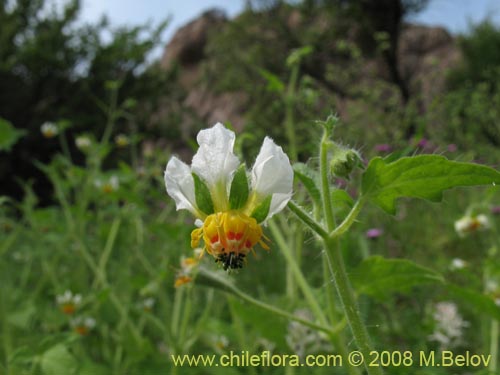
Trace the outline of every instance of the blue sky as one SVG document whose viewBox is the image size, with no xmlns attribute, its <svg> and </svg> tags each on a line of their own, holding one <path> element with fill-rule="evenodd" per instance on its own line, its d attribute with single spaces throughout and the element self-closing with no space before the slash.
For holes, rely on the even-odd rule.
<svg viewBox="0 0 500 375">
<path fill-rule="evenodd" d="M 129 24 L 134 25 L 149 22 L 157 24 L 170 15 L 172 20 L 164 35 L 165 43 L 171 38 L 175 30 L 207 9 L 217 7 L 224 9 L 229 16 L 234 16 L 243 8 L 244 0 L 144 0 L 140 1 L 134 0 L 82 0 L 83 7 L 82 18 L 87 21 L 95 21 L 103 14 L 107 14 L 113 25 Z M 489 16 L 495 23 L 500 24 L 500 0 L 430 0 L 430 5 L 422 12 L 411 19 L 412 21 L 429 25 L 440 25 L 455 33 L 465 32 L 470 22 L 478 22 Z"/>
</svg>

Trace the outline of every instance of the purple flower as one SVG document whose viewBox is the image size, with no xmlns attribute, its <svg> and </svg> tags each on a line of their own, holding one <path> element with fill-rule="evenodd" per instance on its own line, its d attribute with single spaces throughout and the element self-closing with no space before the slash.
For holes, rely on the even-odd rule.
<svg viewBox="0 0 500 375">
<path fill-rule="evenodd" d="M 365 234 L 366 237 L 370 239 L 374 239 L 379 237 L 383 234 L 383 230 L 379 228 L 372 228 L 368 230 L 367 230 Z"/>
<path fill-rule="evenodd" d="M 500 206 L 494 206 L 492 207 L 491 208 L 491 213 L 495 215 L 499 215 L 500 213 Z"/>
<path fill-rule="evenodd" d="M 378 152 L 390 152 L 392 151 L 392 147 L 388 144 L 378 144 L 373 148 Z"/>
<path fill-rule="evenodd" d="M 430 142 L 425 138 L 421 138 L 417 144 L 417 147 L 422 148 L 428 148 L 426 147 L 430 146 Z"/>
<path fill-rule="evenodd" d="M 456 152 L 458 148 L 456 144 L 449 144 L 447 147 L 448 152 Z"/>
</svg>

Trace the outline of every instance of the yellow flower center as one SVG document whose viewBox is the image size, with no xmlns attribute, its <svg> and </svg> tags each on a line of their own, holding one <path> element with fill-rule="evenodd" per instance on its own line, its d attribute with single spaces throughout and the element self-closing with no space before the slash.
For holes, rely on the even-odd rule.
<svg viewBox="0 0 500 375">
<path fill-rule="evenodd" d="M 215 257 L 217 262 L 220 262 L 225 270 L 229 268 L 241 268 L 246 256 L 253 248 L 257 243 L 266 250 L 270 249 L 263 240 L 267 239 L 263 234 L 262 229 L 256 220 L 239 211 L 229 211 L 225 212 L 219 212 L 209 215 L 205 220 L 202 227 L 192 231 L 191 236 L 191 246 L 196 249 L 202 237 L 205 244 L 205 250 L 210 254 Z"/>
</svg>

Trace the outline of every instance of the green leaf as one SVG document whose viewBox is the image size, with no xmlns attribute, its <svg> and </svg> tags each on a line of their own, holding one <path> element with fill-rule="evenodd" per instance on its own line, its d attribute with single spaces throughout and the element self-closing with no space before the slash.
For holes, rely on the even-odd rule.
<svg viewBox="0 0 500 375">
<path fill-rule="evenodd" d="M 25 134 L 25 131 L 15 129 L 13 125 L 8 121 L 0 117 L 0 151 L 9 151 L 12 147 L 18 140 L 20 138 Z"/>
<path fill-rule="evenodd" d="M 488 315 L 490 317 L 496 319 L 500 321 L 500 307 L 495 304 L 494 300 L 490 297 L 474 290 L 457 286 L 451 284 L 447 284 L 447 288 L 453 297 L 462 301 L 466 305 L 473 308 L 477 313 Z"/>
<path fill-rule="evenodd" d="M 270 195 L 265 198 L 260 204 L 260 205 L 255 208 L 250 216 L 256 219 L 257 223 L 260 223 L 265 220 L 269 213 L 272 196 Z"/>
<path fill-rule="evenodd" d="M 214 208 L 212 199 L 208 188 L 204 182 L 196 174 L 192 173 L 193 179 L 194 179 L 196 204 L 201 211 L 208 215 L 214 213 Z"/>
<path fill-rule="evenodd" d="M 405 157 L 393 162 L 389 162 L 379 157 L 372 159 L 362 177 L 362 194 L 388 213 L 394 214 L 396 210 L 395 202 L 398 197 L 411 197 L 427 199 L 433 201 L 440 201 L 444 190 L 460 186 L 490 185 L 500 183 L 500 173 L 489 167 L 476 164 L 451 161 L 442 156 L 434 155 L 423 155 L 412 157 Z"/>
<path fill-rule="evenodd" d="M 246 174 L 246 169 L 243 163 L 237 170 L 235 174 L 231 185 L 230 192 L 230 196 L 229 201 L 231 209 L 238 209 L 243 207 L 246 203 L 248 199 L 249 191 L 248 182 Z"/>
<path fill-rule="evenodd" d="M 407 292 L 413 287 L 417 285 L 443 283 L 444 279 L 440 274 L 430 269 L 421 266 L 407 260 L 399 259 L 386 259 L 380 256 L 373 256 L 364 260 L 351 274 L 353 284 L 357 292 L 378 298 L 384 298 L 389 294 L 395 292 Z"/>
<path fill-rule="evenodd" d="M 267 90 L 271 92 L 283 93 L 285 89 L 285 85 L 280 78 L 276 75 L 267 70 L 263 69 L 258 69 L 259 74 L 267 81 Z"/>
<path fill-rule="evenodd" d="M 43 354 L 40 362 L 43 373 L 47 375 L 62 374 L 73 374 L 76 372 L 78 365 L 76 358 L 70 353 L 66 346 L 58 344 L 48 350 Z"/>
<path fill-rule="evenodd" d="M 319 179 L 316 172 L 314 171 L 305 164 L 301 163 L 295 163 L 293 166 L 294 171 L 294 175 L 300 180 L 308 192 L 314 203 L 317 207 L 321 207 L 321 192 L 318 186 L 317 182 Z"/>
<path fill-rule="evenodd" d="M 345 190 L 341 189 L 336 189 L 331 192 L 331 199 L 334 206 L 335 207 L 345 206 L 350 209 L 354 206 L 354 201 L 353 199 Z"/>
</svg>

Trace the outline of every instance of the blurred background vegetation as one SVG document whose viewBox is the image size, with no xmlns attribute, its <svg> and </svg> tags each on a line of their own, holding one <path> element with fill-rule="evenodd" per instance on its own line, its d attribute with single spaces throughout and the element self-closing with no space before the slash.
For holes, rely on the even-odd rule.
<svg viewBox="0 0 500 375">
<path fill-rule="evenodd" d="M 93 24 L 79 23 L 80 1 L 66 1 L 62 7 L 51 8 L 45 0 L 0 0 L 0 135 L 0 197 L 0 236 L 0 317 L 3 345 L 0 372 L 48 374 L 68 365 L 78 374 L 155 374 L 169 366 L 168 353 L 220 353 L 227 349 L 258 350 L 273 342 L 278 352 L 290 352 L 285 342 L 287 323 L 221 294 L 191 288 L 182 294 L 172 288 L 181 254 L 189 255 L 190 216 L 177 212 L 165 192 L 162 175 L 168 157 L 175 152 L 188 162 L 195 148 L 195 133 L 221 120 L 241 135 L 235 149 L 251 164 L 265 135 L 271 135 L 294 160 L 315 165 L 320 128 L 314 122 L 338 112 L 342 123 L 336 134 L 345 144 L 358 148 L 366 160 L 376 155 L 400 156 L 435 152 L 456 160 L 481 162 L 498 168 L 500 149 L 500 26 L 488 20 L 473 26 L 463 35 L 453 36 L 441 28 L 408 24 L 408 17 L 425 8 L 433 0 L 306 0 L 290 2 L 277 0 L 246 0 L 244 12 L 229 20 L 221 10 L 209 10 L 176 32 L 159 61 L 152 61 L 149 54 L 162 43 L 160 35 L 168 24 L 113 27 L 105 18 Z M 494 251 L 495 231 L 480 239 L 460 240 L 453 231 L 453 223 L 471 204 L 489 212 L 498 196 L 490 190 L 447 193 L 446 205 L 438 206 L 420 202 L 403 202 L 397 217 L 385 217 L 377 210 L 368 210 L 343 244 L 350 267 L 370 253 L 411 259 L 438 270 L 457 281 L 481 289 L 481 268 L 498 270 L 498 264 L 485 264 L 486 257 Z M 426 340 L 432 331 L 431 303 L 447 296 L 441 291 L 422 289 L 380 300 L 361 299 L 362 308 L 382 348 L 436 348 Z M 238 285 L 262 299 L 292 311 L 303 306 L 283 295 L 289 287 L 280 252 L 274 250 L 249 264 L 238 276 Z M 83 309 L 97 319 L 96 334 L 80 339 L 68 335 L 68 322 L 55 307 L 55 296 L 69 289 L 84 294 Z M 306 232 L 301 266 L 322 302 L 324 290 L 317 267 L 319 250 Z M 180 331 L 170 323 L 173 307 L 193 298 Z M 484 328 L 468 332 L 466 340 L 472 348 L 484 348 Z M 450 274 L 449 263 L 452 256 L 464 258 L 471 267 L 459 274 Z M 44 122 L 55 122 L 62 134 L 48 139 L 39 131 Z M 335 184 L 355 197 L 357 176 L 350 183 L 339 179 Z M 74 141 L 84 134 L 97 145 L 83 151 Z M 368 240 L 363 233 L 373 227 L 383 228 L 382 237 Z M 140 302 L 152 296 L 157 300 L 153 312 L 142 309 Z M 466 308 L 465 319 L 479 324 L 481 316 Z M 346 213 L 349 198 L 336 202 L 338 214 Z M 125 146 L 116 141 L 121 134 L 129 138 Z M 420 374 L 442 374 L 438 368 Z M 252 368 L 233 371 L 252 373 Z M 415 331 L 415 321 L 423 324 Z"/>
</svg>

